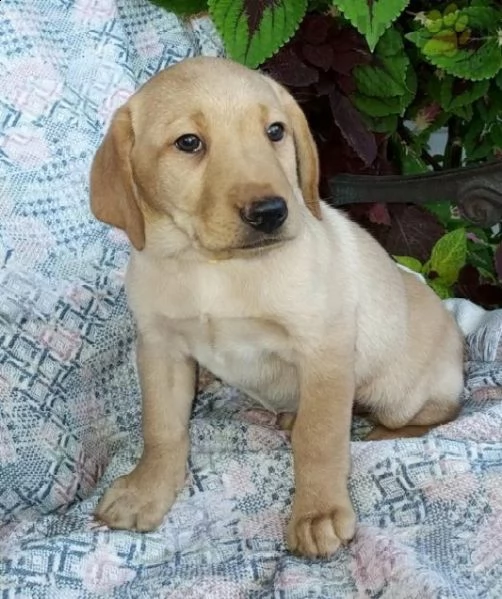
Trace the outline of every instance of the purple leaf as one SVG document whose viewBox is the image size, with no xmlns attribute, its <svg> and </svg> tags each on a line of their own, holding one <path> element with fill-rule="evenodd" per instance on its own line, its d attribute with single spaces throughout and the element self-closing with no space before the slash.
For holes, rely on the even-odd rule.
<svg viewBox="0 0 502 599">
<path fill-rule="evenodd" d="M 292 47 L 289 45 L 284 47 L 274 56 L 263 65 L 263 70 L 270 74 L 273 78 L 284 85 L 294 87 L 306 87 L 317 82 L 319 77 L 318 71 L 314 68 L 304 64 Z"/>
<path fill-rule="evenodd" d="M 453 82 L 452 89 L 452 95 L 455 96 L 459 95 L 467 91 L 472 87 L 472 83 L 469 81 L 465 79 L 461 79 L 455 78 Z"/>
<path fill-rule="evenodd" d="M 394 255 L 401 255 L 412 256 L 423 262 L 427 261 L 430 257 L 432 249 L 435 244 L 444 233 L 444 229 L 432 214 L 417 206 L 397 205 L 392 206 L 392 225 L 386 240 L 386 248 L 388 252 Z M 406 201 L 405 196 L 402 201 Z"/>
<path fill-rule="evenodd" d="M 502 288 L 498 285 L 491 284 L 485 283 L 481 283 L 477 289 L 478 299 L 478 303 L 485 306 L 489 308 L 502 307 Z"/>
<path fill-rule="evenodd" d="M 460 271 L 456 291 L 458 296 L 466 298 L 485 308 L 502 307 L 502 287 L 499 285 L 494 285 L 484 281 L 475 267 L 467 263 Z"/>
<path fill-rule="evenodd" d="M 306 43 L 302 47 L 302 52 L 305 59 L 314 66 L 320 68 L 325 71 L 328 71 L 332 64 L 333 60 L 333 50 L 330 44 L 314 45 Z"/>
<path fill-rule="evenodd" d="M 366 54 L 356 50 L 344 52 L 338 52 L 335 50 L 331 66 L 334 71 L 341 74 L 350 74 L 355 67 L 361 65 L 368 64 L 370 61 Z"/>
<path fill-rule="evenodd" d="M 368 131 L 360 114 L 347 97 L 342 94 L 336 89 L 332 89 L 329 94 L 330 105 L 333 117 L 336 124 L 340 130 L 343 136 L 356 153 L 367 166 L 371 166 L 377 155 L 377 146 L 374 135 Z"/>
<path fill-rule="evenodd" d="M 332 17 L 325 15 L 314 14 L 306 16 L 301 26 L 300 34 L 302 39 L 306 42 L 313 45 L 322 44 L 326 39 L 328 35 L 328 32 L 332 22 Z"/>
<path fill-rule="evenodd" d="M 353 28 L 344 28 L 339 30 L 335 36 L 333 36 L 332 43 L 335 54 L 339 53 L 356 52 L 362 56 L 366 60 L 371 60 L 372 55 L 364 38 Z"/>
<path fill-rule="evenodd" d="M 356 83 L 353 77 L 348 75 L 343 75 L 339 74 L 336 79 L 338 87 L 346 96 L 349 96 L 355 92 L 357 88 Z"/>
<path fill-rule="evenodd" d="M 332 89 L 336 88 L 336 85 L 332 78 L 321 78 L 319 82 L 315 86 L 316 92 L 318 96 L 328 95 Z"/>
</svg>

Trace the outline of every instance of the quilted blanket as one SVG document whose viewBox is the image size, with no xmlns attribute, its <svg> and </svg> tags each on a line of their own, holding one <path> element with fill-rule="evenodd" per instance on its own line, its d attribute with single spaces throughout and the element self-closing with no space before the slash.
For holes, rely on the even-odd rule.
<svg viewBox="0 0 502 599">
<path fill-rule="evenodd" d="M 286 553 L 283 531 L 289 514 L 293 484 L 291 451 L 288 437 L 276 427 L 275 417 L 216 380 L 203 385 L 195 403 L 191 427 L 192 448 L 187 484 L 159 531 L 145 534 L 97 529 L 90 514 L 110 481 L 131 469 L 141 453 L 139 388 L 134 362 L 134 326 L 126 306 L 123 282 L 129 247 L 123 235 L 92 220 L 88 206 L 88 175 L 91 159 L 113 112 L 137 86 L 164 67 L 194 53 L 217 54 L 222 50 L 209 19 L 184 22 L 143 0 L 1 0 L 0 5 L 0 597 L 7 599 L 148 598 L 203 599 L 368 597 L 390 599 L 502 598 L 502 313 L 485 313 L 459 301 L 451 304 L 467 334 L 465 398 L 461 417 L 420 439 L 374 442 L 361 441 L 368 427 L 362 419 L 354 422 L 350 487 L 359 521 L 355 540 L 329 560 L 309 561 Z"/>
</svg>

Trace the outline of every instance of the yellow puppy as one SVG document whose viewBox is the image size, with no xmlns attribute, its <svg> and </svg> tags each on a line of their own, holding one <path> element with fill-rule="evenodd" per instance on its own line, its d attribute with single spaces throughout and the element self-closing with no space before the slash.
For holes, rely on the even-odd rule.
<svg viewBox="0 0 502 599">
<path fill-rule="evenodd" d="M 151 530 L 160 524 L 184 482 L 189 443 L 188 428 L 197 362 L 276 412 L 297 412 L 292 435 L 296 489 L 288 535 L 289 549 L 311 556 L 329 555 L 354 535 L 355 517 L 346 485 L 350 466 L 349 437 L 354 399 L 388 429 L 439 424 L 455 416 L 463 383 L 461 334 L 433 291 L 397 267 L 373 238 L 341 213 L 318 201 L 318 156 L 303 113 L 289 94 L 270 78 L 224 59 L 194 58 L 163 71 L 147 83 L 116 114 L 92 167 L 91 204 L 96 218 L 126 231 L 133 245 L 127 278 L 128 298 L 138 326 L 137 358 L 143 398 L 144 453 L 135 470 L 112 485 L 98 506 L 96 516 L 113 528 Z"/>
</svg>

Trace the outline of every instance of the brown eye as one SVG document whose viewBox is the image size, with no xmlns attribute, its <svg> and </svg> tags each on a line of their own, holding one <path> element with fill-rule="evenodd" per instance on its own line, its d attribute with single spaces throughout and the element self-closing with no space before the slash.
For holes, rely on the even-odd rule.
<svg viewBox="0 0 502 599">
<path fill-rule="evenodd" d="M 203 146 L 201 139 L 195 135 L 191 134 L 186 134 L 179 137 L 175 142 L 176 148 L 183 152 L 190 153 L 195 153 L 201 150 Z"/>
<path fill-rule="evenodd" d="M 266 131 L 268 138 L 273 142 L 277 142 L 282 140 L 284 136 L 285 132 L 284 126 L 281 122 L 277 122 L 271 124 Z"/>
</svg>

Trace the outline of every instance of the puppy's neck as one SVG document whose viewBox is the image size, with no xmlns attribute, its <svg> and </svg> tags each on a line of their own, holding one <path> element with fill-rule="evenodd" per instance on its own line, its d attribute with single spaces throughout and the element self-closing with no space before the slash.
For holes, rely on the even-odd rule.
<svg viewBox="0 0 502 599">
<path fill-rule="evenodd" d="M 153 219 L 148 219 L 145 223 L 145 246 L 142 252 L 145 256 L 149 256 L 153 259 L 162 260 L 173 258 L 177 259 L 191 253 L 193 249 L 194 242 L 187 233 L 177 226 L 173 219 L 164 214 L 163 218 Z"/>
</svg>

